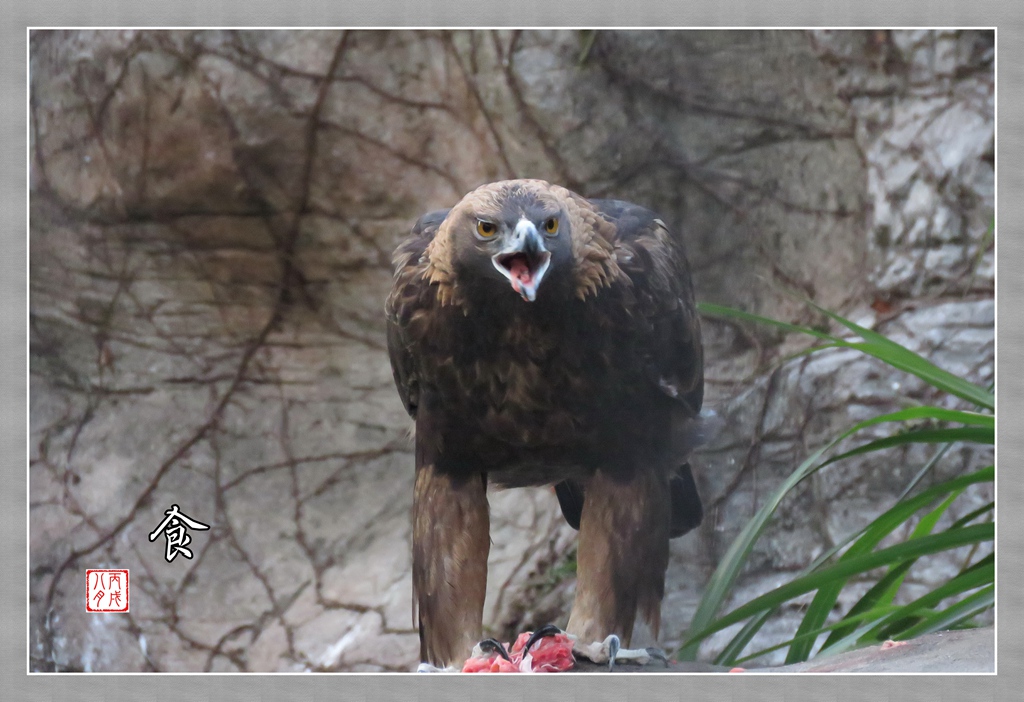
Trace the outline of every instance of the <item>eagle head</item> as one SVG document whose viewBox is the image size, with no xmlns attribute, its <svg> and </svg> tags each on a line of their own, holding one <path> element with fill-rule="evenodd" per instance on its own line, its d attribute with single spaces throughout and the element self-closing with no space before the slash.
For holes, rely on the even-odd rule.
<svg viewBox="0 0 1024 702">
<path fill-rule="evenodd" d="M 542 286 L 552 288 L 554 279 L 566 279 L 572 256 L 572 225 L 567 198 L 558 187 L 540 180 L 511 180 L 484 185 L 466 195 L 449 213 L 439 231 L 439 240 L 445 244 L 443 253 L 449 257 L 450 268 L 460 285 L 478 289 L 487 288 L 484 292 L 510 289 L 525 301 L 534 303 Z"/>
</svg>

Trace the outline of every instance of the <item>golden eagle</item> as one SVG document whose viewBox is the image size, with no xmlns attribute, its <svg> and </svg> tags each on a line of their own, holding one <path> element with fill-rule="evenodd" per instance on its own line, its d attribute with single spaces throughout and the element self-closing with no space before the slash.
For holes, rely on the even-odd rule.
<svg viewBox="0 0 1024 702">
<path fill-rule="evenodd" d="M 628 645 L 638 611 L 657 635 L 670 540 L 699 525 L 703 513 L 688 463 L 703 397 L 703 354 L 689 268 L 681 245 L 652 211 L 623 201 L 588 199 L 542 180 L 511 180 L 480 186 L 451 209 L 424 214 L 395 253 L 395 283 L 386 304 L 389 351 L 396 385 L 415 426 L 415 488 L 413 512 L 414 605 L 418 605 L 422 661 L 444 666 L 464 659 L 481 635 L 489 547 L 488 480 L 505 487 L 553 484 L 565 519 L 579 531 L 576 595 L 566 629 L 584 643 L 617 633 Z"/>
</svg>

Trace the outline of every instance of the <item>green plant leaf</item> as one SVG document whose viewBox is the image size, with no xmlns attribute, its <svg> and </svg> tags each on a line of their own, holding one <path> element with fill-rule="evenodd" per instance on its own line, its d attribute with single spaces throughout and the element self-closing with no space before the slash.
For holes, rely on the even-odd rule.
<svg viewBox="0 0 1024 702">
<path fill-rule="evenodd" d="M 807 459 L 771 494 L 766 502 L 748 522 L 730 545 L 708 583 L 703 596 L 691 620 L 691 631 L 703 631 L 709 627 L 741 570 L 750 550 L 762 532 L 778 505 L 789 491 L 815 469 L 818 460 L 835 442 L 815 452 Z M 701 637 L 692 637 L 676 652 L 679 660 L 695 660 Z"/>
<path fill-rule="evenodd" d="M 719 665 L 734 665 L 744 649 L 763 626 L 779 609 L 775 607 L 767 610 L 749 620 L 716 657 L 714 662 Z"/>
<path fill-rule="evenodd" d="M 884 636 L 893 636 L 898 634 L 900 630 L 907 630 L 924 623 L 920 615 L 927 614 L 923 610 L 933 607 L 944 599 L 962 594 L 976 588 L 988 586 L 994 582 L 994 557 L 989 555 L 970 568 L 934 590 L 884 617 L 877 623 L 863 625 L 837 642 L 823 647 L 818 655 L 830 655 L 848 650 L 857 646 L 879 641 Z M 906 627 L 893 631 L 892 627 L 901 621 L 908 622 Z M 911 625 L 912 615 L 916 615 Z"/>
<path fill-rule="evenodd" d="M 970 620 L 994 605 L 995 583 L 988 585 L 957 603 L 949 607 L 923 619 L 920 623 L 901 632 L 898 638 L 909 639 L 937 631 L 949 629 Z"/>
<path fill-rule="evenodd" d="M 883 423 L 918 419 L 939 415 L 944 416 L 947 411 L 940 408 L 917 407 L 898 411 L 859 422 L 830 443 L 812 454 L 771 494 L 766 502 L 748 522 L 730 545 L 708 583 L 699 605 L 692 618 L 690 631 L 699 631 L 707 627 L 716 615 L 742 569 L 748 555 L 773 514 L 788 492 L 811 473 L 839 459 L 830 459 L 819 465 L 818 460 L 842 440 L 865 428 Z M 692 645 L 683 645 L 677 653 L 678 660 L 695 660 L 700 643 L 691 639 Z M 905 435 L 880 440 L 884 447 L 912 442 Z M 978 436 L 987 437 L 987 428 L 965 428 L 960 430 L 940 430 L 947 432 L 977 432 Z M 861 447 L 843 455 L 848 456 L 874 449 Z M 930 437 L 926 432 L 939 430 L 927 430 L 917 433 Z"/>
<path fill-rule="evenodd" d="M 698 301 L 697 306 L 699 313 L 714 317 L 736 319 L 768 325 L 790 332 L 803 333 L 824 340 L 832 342 L 837 345 L 844 346 L 846 342 L 839 338 L 824 332 L 807 327 L 783 322 L 743 311 L 729 307 Z"/>
<path fill-rule="evenodd" d="M 852 342 L 818 330 L 775 320 L 723 306 L 706 303 L 697 303 L 698 310 L 703 314 L 714 317 L 738 319 L 768 325 L 790 332 L 800 332 L 828 342 L 832 346 L 856 349 L 881 360 L 895 368 L 915 375 L 931 385 L 986 409 L 993 410 L 995 405 L 994 395 L 983 388 L 958 377 L 938 367 L 918 354 L 874 331 L 863 327 L 817 305 L 809 300 L 802 301 L 861 337 L 864 342 Z"/>
<path fill-rule="evenodd" d="M 782 643 L 776 644 L 767 648 L 758 650 L 742 658 L 737 659 L 730 664 L 741 664 L 777 650 L 800 643 L 805 640 L 816 640 L 818 636 L 845 625 L 845 621 L 839 621 L 799 635 Z M 897 608 L 891 606 L 863 612 L 854 617 L 855 623 L 870 620 L 877 620 Z"/>
<path fill-rule="evenodd" d="M 823 647 L 827 647 L 843 638 L 855 628 L 851 617 L 862 612 L 891 604 L 903 581 L 905 575 L 915 563 L 917 559 L 908 559 L 901 563 L 891 566 L 889 571 L 856 602 L 842 620 L 851 622 L 848 625 L 835 629 L 825 642 Z M 918 538 L 930 533 L 941 516 L 966 487 L 965 485 L 951 491 L 950 495 L 936 508 L 932 510 L 921 519 L 910 538 Z M 844 583 L 837 583 L 829 587 L 831 592 L 836 596 Z M 884 536 L 876 533 L 871 541 L 864 544 L 871 543 L 871 547 Z"/>
<path fill-rule="evenodd" d="M 991 539 L 992 525 L 965 525 L 992 509 L 988 505 L 961 519 L 944 533 L 926 536 L 959 491 L 971 483 L 994 479 L 994 466 L 930 488 L 914 498 L 907 495 L 938 460 L 937 454 L 916 476 L 893 507 L 862 530 L 820 555 L 797 579 L 713 621 L 756 542 L 786 494 L 808 476 L 844 458 L 914 443 L 943 443 L 939 456 L 957 441 L 994 444 L 994 415 L 989 412 L 968 412 L 937 407 L 914 407 L 860 422 L 801 463 L 773 493 L 733 541 L 713 575 L 691 624 L 690 636 L 679 649 L 680 659 L 694 659 L 701 639 L 732 624 L 749 619 L 717 658 L 719 662 L 734 661 L 779 607 L 793 597 L 815 589 L 819 590 L 790 644 L 789 659 L 806 659 L 820 634 L 831 630 L 830 642 L 845 633 L 840 645 L 848 646 L 850 636 L 878 635 L 872 620 L 889 611 L 884 626 L 897 631 L 924 626 L 938 615 L 921 604 L 914 610 L 889 606 L 906 572 L 919 556 L 950 548 Z M 715 305 L 699 304 L 701 314 L 766 324 L 785 331 L 810 335 L 822 343 L 794 355 L 804 355 L 828 348 L 850 348 L 871 355 L 936 387 L 988 410 L 994 410 L 994 396 L 988 391 L 946 372 L 907 348 L 805 300 L 808 304 L 858 336 L 862 341 L 847 340 L 820 330 L 782 322 Z M 843 587 L 856 568 L 875 562 L 890 569 L 841 621 L 824 627 L 824 622 Z M 866 427 L 887 422 L 913 422 L 921 420 L 962 424 L 947 428 L 909 426 L 904 431 L 859 445 L 839 455 L 821 460 L 841 442 Z M 938 498 L 945 501 L 920 520 L 914 537 L 907 542 L 873 553 L 874 547 L 893 530 Z M 960 622 L 984 606 L 982 597 L 948 614 Z M 853 545 L 836 562 L 828 563 L 851 540 Z M 938 589 L 947 593 L 966 582 L 961 578 L 954 585 Z M 862 621 L 868 622 L 852 633 L 849 628 Z M 960 576 L 978 577 L 973 568 Z"/>
<path fill-rule="evenodd" d="M 994 443 L 994 434 L 990 429 L 973 427 L 914 430 L 870 442 L 829 459 L 821 467 L 853 456 L 911 443 L 937 443 L 961 441 L 967 441 L 986 444 Z"/>
<path fill-rule="evenodd" d="M 994 395 L 983 388 L 939 368 L 918 354 L 874 331 L 863 327 L 809 301 L 811 306 L 864 339 L 864 343 L 852 343 L 849 347 L 859 349 L 897 368 L 913 374 L 935 387 L 993 411 L 995 404 Z"/>
<path fill-rule="evenodd" d="M 951 526 L 951 528 L 957 528 L 972 521 L 985 513 L 993 511 L 995 505 L 994 501 L 990 501 L 989 503 L 965 515 L 956 521 Z"/>
<path fill-rule="evenodd" d="M 741 606 L 692 634 L 683 645 L 684 649 L 713 633 L 795 597 L 814 590 L 836 578 L 844 578 L 879 567 L 926 555 L 967 545 L 992 540 L 994 536 L 994 525 L 990 523 L 967 526 L 957 530 L 923 537 L 895 545 L 885 549 L 842 561 L 816 572 L 792 581 Z"/>
<path fill-rule="evenodd" d="M 844 555 L 851 556 L 867 552 L 919 510 L 952 491 L 962 490 L 971 484 L 994 481 L 994 466 L 988 466 L 964 476 L 960 476 L 938 484 L 909 499 L 902 498 L 892 507 L 858 532 L 852 533 L 821 554 L 807 567 L 801 571 L 800 577 L 818 569 L 851 542 L 855 544 Z M 751 619 L 715 658 L 715 663 L 721 665 L 733 665 L 750 657 L 738 658 L 751 639 L 776 612 L 778 608 L 772 608 Z M 951 528 L 962 526 L 995 507 L 993 502 L 963 517 L 953 524 Z M 819 602 L 819 606 L 829 611 L 831 605 L 820 604 L 824 597 Z"/>
</svg>

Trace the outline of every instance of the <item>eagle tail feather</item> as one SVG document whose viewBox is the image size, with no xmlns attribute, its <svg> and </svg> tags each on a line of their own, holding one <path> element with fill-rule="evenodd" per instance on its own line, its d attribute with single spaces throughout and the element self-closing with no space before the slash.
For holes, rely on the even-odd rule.
<svg viewBox="0 0 1024 702">
<path fill-rule="evenodd" d="M 703 517 L 703 507 L 689 463 L 684 463 L 670 479 L 669 486 L 671 497 L 671 522 L 669 534 L 670 538 L 676 538 L 685 534 L 694 529 L 701 524 Z"/>
<path fill-rule="evenodd" d="M 583 486 L 578 480 L 568 479 L 555 485 L 555 491 L 563 515 L 567 523 L 575 530 L 579 531 L 585 495 Z"/>
</svg>

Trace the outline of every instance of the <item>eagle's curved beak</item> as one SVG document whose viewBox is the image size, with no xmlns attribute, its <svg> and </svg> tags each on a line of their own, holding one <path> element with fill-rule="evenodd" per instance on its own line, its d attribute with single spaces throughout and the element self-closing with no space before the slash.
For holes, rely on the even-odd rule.
<svg viewBox="0 0 1024 702">
<path fill-rule="evenodd" d="M 536 299 L 537 291 L 550 264 L 551 254 L 544 245 L 543 239 L 533 222 L 523 218 L 518 222 L 509 239 L 507 246 L 492 257 L 493 266 L 509 280 L 514 290 L 521 295 L 523 299 L 532 302 Z"/>
</svg>

